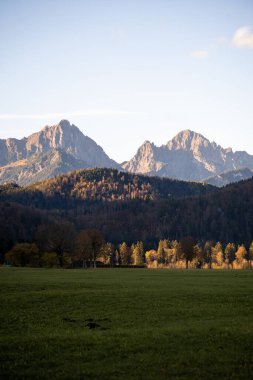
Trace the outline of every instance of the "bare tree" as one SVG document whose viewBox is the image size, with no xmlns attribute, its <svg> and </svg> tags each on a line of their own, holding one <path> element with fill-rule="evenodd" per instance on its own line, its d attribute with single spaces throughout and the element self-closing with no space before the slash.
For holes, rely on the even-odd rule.
<svg viewBox="0 0 253 380">
<path fill-rule="evenodd" d="M 101 234 L 98 230 L 92 229 L 86 231 L 91 241 L 91 251 L 92 255 L 93 267 L 96 268 L 96 258 L 98 257 L 100 250 L 101 247 L 103 243 L 103 239 Z"/>
<path fill-rule="evenodd" d="M 72 224 L 65 222 L 67 223 L 52 224 L 44 225 L 40 226 L 37 232 L 36 237 L 36 241 L 40 249 L 44 251 L 53 252 L 57 254 L 59 261 L 60 267 L 64 267 L 64 261 L 65 255 L 73 253 L 74 248 L 75 236 L 75 230 Z"/>
<path fill-rule="evenodd" d="M 75 255 L 77 259 L 82 261 L 82 266 L 83 268 L 87 268 L 87 261 L 91 261 L 92 255 L 92 244 L 91 239 L 88 234 L 86 230 L 82 230 L 77 234 L 76 239 L 75 249 L 76 255 Z"/>
</svg>

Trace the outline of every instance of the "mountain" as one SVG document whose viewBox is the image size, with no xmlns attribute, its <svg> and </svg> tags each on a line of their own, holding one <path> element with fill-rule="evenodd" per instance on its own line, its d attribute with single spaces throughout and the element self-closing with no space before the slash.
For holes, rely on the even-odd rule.
<svg viewBox="0 0 253 380">
<path fill-rule="evenodd" d="M 165 145 L 158 147 L 146 140 L 143 145 L 139 148 L 135 156 L 129 161 L 123 164 L 124 170 L 131 172 L 175 178 L 183 180 L 202 181 L 209 177 L 229 171 L 245 168 L 253 169 L 253 156 L 243 151 L 233 152 L 231 148 L 225 149 L 215 143 L 210 141 L 200 134 L 189 130 L 186 130 L 179 133 Z"/>
<path fill-rule="evenodd" d="M 81 168 L 94 167 L 104 167 L 119 168 L 118 164 L 109 158 L 100 146 L 96 144 L 93 140 L 83 134 L 76 126 L 72 125 L 66 120 L 62 120 L 59 124 L 52 126 L 47 126 L 40 131 L 20 140 L 10 138 L 5 140 L 0 140 L 0 183 L 14 181 L 20 184 L 24 185 L 51 177 L 61 173 Z"/>
<path fill-rule="evenodd" d="M 227 185 L 231 183 L 238 182 L 240 181 L 249 179 L 253 177 L 253 171 L 247 168 L 243 168 L 241 169 L 235 170 L 220 174 L 206 179 L 204 182 L 205 183 L 218 187 L 222 187 Z"/>
</svg>

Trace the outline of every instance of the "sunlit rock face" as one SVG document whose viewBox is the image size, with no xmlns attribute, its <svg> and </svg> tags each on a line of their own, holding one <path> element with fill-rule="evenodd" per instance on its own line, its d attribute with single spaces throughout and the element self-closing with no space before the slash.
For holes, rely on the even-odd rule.
<svg viewBox="0 0 253 380">
<path fill-rule="evenodd" d="M 57 174 L 65 173 L 67 171 L 90 167 L 98 167 L 121 168 L 115 161 L 111 160 L 99 145 L 89 137 L 84 135 L 76 126 L 72 125 L 66 120 L 62 120 L 59 124 L 52 126 L 46 126 L 40 131 L 20 140 L 11 138 L 4 140 L 0 140 L 0 183 L 11 182 L 15 182 L 25 184 L 31 183 L 35 181 L 49 178 Z"/>
<path fill-rule="evenodd" d="M 0 140 L 0 184 L 7 182 L 14 182 L 25 185 L 76 169 L 102 167 L 122 169 L 132 173 L 138 173 L 168 177 L 191 181 L 206 181 L 221 186 L 237 178 L 245 179 L 249 178 L 250 172 L 253 168 L 253 156 L 243 151 L 235 152 L 230 148 L 225 149 L 215 143 L 210 141 L 200 134 L 189 130 L 182 131 L 166 144 L 159 147 L 149 141 L 145 141 L 131 160 L 123 163 L 122 167 L 111 159 L 107 155 L 99 145 L 89 137 L 84 135 L 75 125 L 71 125 L 68 120 L 62 120 L 58 125 L 46 126 L 40 131 L 22 139 L 11 138 L 4 140 Z M 250 171 L 227 175 L 210 180 L 210 178 L 242 169 L 246 168 Z"/>
<path fill-rule="evenodd" d="M 166 144 L 158 147 L 146 140 L 143 145 L 139 148 L 135 156 L 129 161 L 123 164 L 123 168 L 127 171 L 132 172 L 171 177 L 186 180 L 201 181 L 211 176 L 245 167 L 253 170 L 253 157 L 245 152 L 233 152 L 231 148 L 225 149 L 215 143 L 210 141 L 200 134 L 189 130 L 184 130 L 179 133 L 171 140 Z"/>
</svg>

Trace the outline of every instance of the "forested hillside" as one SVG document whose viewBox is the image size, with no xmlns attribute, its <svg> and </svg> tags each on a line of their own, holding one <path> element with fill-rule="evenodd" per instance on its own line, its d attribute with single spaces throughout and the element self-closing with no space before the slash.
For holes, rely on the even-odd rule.
<svg viewBox="0 0 253 380">
<path fill-rule="evenodd" d="M 0 186 L 0 199 L 5 199 L 42 208 L 47 204 L 49 208 L 56 207 L 72 207 L 74 201 L 126 201 L 139 199 L 145 201 L 151 200 L 166 199 L 173 197 L 185 197 L 204 194 L 215 190 L 215 187 L 205 184 L 201 184 L 193 182 L 187 182 L 163 178 L 138 175 L 123 172 L 113 169 L 90 169 L 86 170 L 81 170 L 59 176 L 33 185 L 25 188 L 22 188 L 14 184 Z"/>
<path fill-rule="evenodd" d="M 41 224 L 60 223 L 71 223 L 77 231 L 85 229 L 95 229 L 100 231 L 105 241 L 117 244 L 124 241 L 128 244 L 142 240 L 146 249 L 151 249 L 155 247 L 160 239 L 179 240 L 186 236 L 190 236 L 196 241 L 201 243 L 207 240 L 220 241 L 224 244 L 230 242 L 249 245 L 253 239 L 253 180 L 244 181 L 221 189 L 194 184 L 122 173 L 115 170 L 100 169 L 75 172 L 24 189 L 13 185 L 2 186 L 0 190 L 0 198 L 1 252 L 6 252 L 15 242 L 33 241 L 36 230 Z"/>
<path fill-rule="evenodd" d="M 147 200 L 154 200 L 160 198 L 177 197 L 181 197 L 204 194 L 213 190 L 212 186 L 205 184 L 199 184 L 195 182 L 187 182 L 175 180 L 167 178 L 162 179 L 158 177 L 154 177 L 132 174 L 123 172 L 113 169 L 105 169 L 98 169 L 82 170 L 60 176 L 32 186 L 27 189 L 36 189 L 41 191 L 46 195 L 52 196 L 59 194 L 66 198 L 73 198 L 85 200 L 105 200 L 109 201 L 120 200 L 138 199 Z"/>
</svg>

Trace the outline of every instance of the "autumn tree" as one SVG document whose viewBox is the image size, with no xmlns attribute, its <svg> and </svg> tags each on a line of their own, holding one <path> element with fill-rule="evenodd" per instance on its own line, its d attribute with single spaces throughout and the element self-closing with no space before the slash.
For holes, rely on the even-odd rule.
<svg viewBox="0 0 253 380">
<path fill-rule="evenodd" d="M 146 252 L 145 255 L 146 263 L 148 264 L 152 264 L 157 258 L 157 252 L 154 250 L 150 250 Z"/>
<path fill-rule="evenodd" d="M 168 264 L 172 265 L 176 263 L 176 257 L 174 248 L 169 248 L 165 249 L 165 263 Z"/>
<path fill-rule="evenodd" d="M 253 242 L 252 242 L 249 248 L 248 255 L 249 268 L 251 269 L 252 268 L 253 254 Z"/>
<path fill-rule="evenodd" d="M 245 261 L 247 256 L 247 252 L 245 246 L 243 245 L 239 245 L 237 250 L 235 254 L 236 260 L 238 264 L 242 266 L 244 262 Z"/>
<path fill-rule="evenodd" d="M 158 245 L 157 254 L 157 260 L 158 264 L 164 264 L 165 262 L 165 256 L 164 241 L 162 240 L 160 240 Z"/>
<path fill-rule="evenodd" d="M 119 252 L 121 260 L 121 264 L 125 265 L 130 264 L 131 257 L 130 250 L 126 243 L 124 241 L 123 243 L 119 245 Z"/>
<path fill-rule="evenodd" d="M 142 265 L 144 262 L 144 252 L 143 243 L 141 242 L 137 242 L 137 244 L 136 244 L 133 252 L 134 264 L 137 265 Z"/>
<path fill-rule="evenodd" d="M 131 259 L 131 263 L 134 264 L 135 264 L 135 252 L 136 244 L 132 243 L 130 249 Z"/>
<path fill-rule="evenodd" d="M 212 267 L 212 263 L 215 259 L 215 254 L 214 256 L 215 251 L 213 251 L 213 242 L 211 241 L 206 241 L 205 245 L 204 246 L 203 252 L 204 256 L 204 262 L 208 264 L 208 268 L 211 269 Z"/>
<path fill-rule="evenodd" d="M 227 264 L 227 266 L 231 265 L 233 269 L 233 263 L 235 259 L 235 256 L 236 248 L 234 243 L 228 243 L 226 247 L 224 252 L 225 260 Z"/>
<path fill-rule="evenodd" d="M 40 258 L 40 263 L 42 267 L 51 268 L 59 266 L 59 262 L 57 254 L 53 252 L 43 252 Z"/>
<path fill-rule="evenodd" d="M 14 266 L 20 267 L 29 266 L 39 266 L 40 259 L 39 250 L 37 246 L 33 243 L 34 244 L 26 243 L 17 243 L 10 251 L 5 254 L 5 259 L 6 261 Z"/>
<path fill-rule="evenodd" d="M 170 262 L 171 254 L 173 252 L 169 252 L 170 248 L 170 244 L 169 240 L 165 239 L 163 241 L 164 258 L 164 262 L 167 266 Z"/>
<path fill-rule="evenodd" d="M 223 259 L 224 261 L 223 255 L 223 251 L 222 244 L 219 242 L 218 241 L 214 247 L 212 247 L 212 253 L 213 261 L 215 261 L 217 265 L 217 266 L 221 267 L 223 264 Z"/>
<path fill-rule="evenodd" d="M 173 240 L 171 243 L 171 263 L 176 264 L 180 258 L 181 253 L 181 249 L 180 244 L 177 240 Z"/>
<path fill-rule="evenodd" d="M 194 257 L 196 268 L 201 269 L 199 268 L 203 268 L 203 251 L 202 247 L 198 244 L 197 243 L 194 247 Z"/>
<path fill-rule="evenodd" d="M 113 260 L 112 262 L 114 266 L 115 263 L 115 265 L 119 265 L 120 263 L 120 259 L 118 250 L 116 249 L 114 253 Z"/>
<path fill-rule="evenodd" d="M 113 246 L 114 245 L 108 242 L 106 243 L 105 243 L 101 246 L 99 256 L 103 261 L 104 264 L 110 264 L 111 262 L 111 257 L 113 252 L 114 252 Z"/>
<path fill-rule="evenodd" d="M 194 257 L 194 248 L 195 244 L 193 238 L 191 237 L 184 237 L 180 242 L 181 257 L 185 260 L 186 268 L 187 269 L 188 269 L 189 263 Z"/>
</svg>

